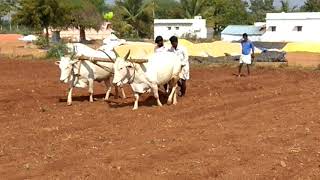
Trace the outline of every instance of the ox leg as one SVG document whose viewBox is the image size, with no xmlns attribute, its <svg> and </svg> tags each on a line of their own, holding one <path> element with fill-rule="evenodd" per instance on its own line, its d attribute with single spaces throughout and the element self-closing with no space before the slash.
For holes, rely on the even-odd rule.
<svg viewBox="0 0 320 180">
<path fill-rule="evenodd" d="M 68 91 L 67 100 L 67 104 L 68 106 L 72 105 L 72 95 L 73 87 L 71 86 Z"/>
<path fill-rule="evenodd" d="M 93 102 L 93 81 L 94 83 L 93 79 L 89 79 L 88 81 L 89 87 L 89 91 L 88 89 L 89 95 L 89 101 L 92 102 Z"/>
<path fill-rule="evenodd" d="M 122 95 L 122 99 L 126 99 L 126 95 L 123 87 L 120 87 Z"/>
<path fill-rule="evenodd" d="M 174 88 L 173 99 L 173 105 L 176 105 L 177 103 L 177 86 L 178 88 L 177 83 Z"/>
<path fill-rule="evenodd" d="M 137 110 L 138 108 L 139 94 L 140 93 L 135 92 L 134 94 L 135 100 L 133 110 Z"/>
<path fill-rule="evenodd" d="M 172 89 L 168 98 L 167 103 L 168 104 L 176 104 L 177 102 L 176 98 L 176 94 L 177 84 L 176 84 L 172 86 Z"/>
<path fill-rule="evenodd" d="M 154 95 L 155 99 L 156 98 L 158 106 L 162 106 L 162 104 L 159 98 L 158 87 L 157 85 L 153 85 L 152 88 Z"/>
<path fill-rule="evenodd" d="M 119 98 L 119 95 L 118 86 L 115 85 L 115 93 L 114 98 L 117 99 Z"/>
<path fill-rule="evenodd" d="M 112 83 L 109 81 L 105 80 L 104 82 L 106 87 L 106 94 L 104 100 L 108 100 L 109 98 L 112 87 Z"/>
</svg>

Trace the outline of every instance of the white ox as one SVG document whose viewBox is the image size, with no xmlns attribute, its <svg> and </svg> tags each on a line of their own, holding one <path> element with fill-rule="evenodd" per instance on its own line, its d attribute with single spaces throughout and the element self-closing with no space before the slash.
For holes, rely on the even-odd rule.
<svg viewBox="0 0 320 180">
<path fill-rule="evenodd" d="M 181 62 L 178 56 L 173 53 L 169 52 L 162 52 L 156 53 L 149 58 L 149 59 L 145 61 L 128 59 L 130 52 L 130 50 L 124 59 L 117 56 L 114 66 L 114 76 L 113 83 L 119 86 L 128 83 L 130 84 L 134 93 L 135 99 L 133 110 L 138 109 L 139 94 L 144 93 L 151 89 L 153 92 L 159 106 L 162 106 L 159 97 L 158 91 L 158 87 L 167 83 L 173 88 L 168 98 L 167 104 L 177 104 L 177 95 L 176 91 L 177 87 L 177 83 L 179 79 L 179 75 L 181 71 Z"/>
<path fill-rule="evenodd" d="M 104 81 L 107 89 L 106 90 L 105 100 L 108 100 L 111 91 L 112 83 L 112 77 L 114 69 L 114 63 L 111 56 L 115 57 L 114 52 L 108 52 L 108 55 L 101 51 L 95 50 L 83 44 L 78 43 L 76 44 L 68 44 L 67 47 L 73 49 L 75 55 L 78 56 L 84 55 L 85 56 L 95 58 L 93 57 L 100 58 L 106 58 L 110 59 L 110 62 L 96 62 L 94 63 L 90 61 L 86 60 L 80 60 L 65 56 L 60 58 L 60 61 L 55 62 L 59 67 L 61 72 L 60 77 L 60 81 L 64 83 L 68 83 L 70 86 L 68 91 L 67 102 L 68 106 L 72 104 L 72 92 L 74 87 L 84 88 L 88 86 L 89 90 L 88 91 L 90 96 L 89 99 L 90 102 L 93 102 L 93 85 L 95 80 L 99 82 Z M 118 98 L 118 89 L 119 88 L 115 87 L 115 93 L 116 91 L 115 97 Z M 123 88 L 121 88 L 122 94 L 122 98 L 125 98 L 125 94 Z"/>
</svg>

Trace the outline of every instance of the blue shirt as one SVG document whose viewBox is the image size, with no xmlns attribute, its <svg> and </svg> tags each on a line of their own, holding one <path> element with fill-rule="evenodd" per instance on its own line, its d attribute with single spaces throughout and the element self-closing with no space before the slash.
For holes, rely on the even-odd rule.
<svg viewBox="0 0 320 180">
<path fill-rule="evenodd" d="M 243 55 L 247 55 L 251 54 L 251 50 L 254 51 L 254 46 L 252 42 L 248 40 L 249 41 L 244 42 L 243 40 L 241 43 L 242 49 L 242 53 Z"/>
</svg>

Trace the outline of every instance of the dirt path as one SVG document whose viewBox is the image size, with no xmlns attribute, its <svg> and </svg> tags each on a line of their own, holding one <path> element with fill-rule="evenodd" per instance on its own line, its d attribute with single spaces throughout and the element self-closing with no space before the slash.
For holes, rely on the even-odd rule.
<svg viewBox="0 0 320 180">
<path fill-rule="evenodd" d="M 179 99 L 177 106 L 151 107 L 156 103 L 154 99 L 145 95 L 141 100 L 139 111 L 132 112 L 132 94 L 127 90 L 129 97 L 123 104 L 121 100 L 110 102 L 97 101 L 89 104 L 86 90 L 76 90 L 73 106 L 67 107 L 65 100 L 66 85 L 58 83 L 59 72 L 53 62 L 37 61 L 14 61 L 0 60 L 0 143 L 0 178 L 8 179 L 208 179 L 317 179 L 320 175 L 320 115 L 319 111 L 320 87 L 320 72 L 309 72 L 263 69 L 256 69 L 252 77 L 238 79 L 232 75 L 235 70 L 227 68 L 192 69 L 192 81 L 189 82 L 187 96 Z M 95 91 L 96 97 L 103 97 L 104 90 L 102 84 L 97 84 Z"/>
</svg>

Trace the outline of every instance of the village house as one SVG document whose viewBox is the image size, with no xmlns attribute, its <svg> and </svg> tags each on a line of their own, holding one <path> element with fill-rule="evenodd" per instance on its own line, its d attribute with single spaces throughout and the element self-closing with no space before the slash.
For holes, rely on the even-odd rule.
<svg viewBox="0 0 320 180">
<path fill-rule="evenodd" d="M 267 13 L 265 23 L 255 23 L 255 25 L 229 25 L 222 31 L 221 36 L 222 41 L 237 41 L 241 39 L 243 33 L 247 33 L 252 41 L 275 42 L 320 42 L 319 30 L 320 26 L 320 12 L 299 12 L 295 13 Z"/>
<path fill-rule="evenodd" d="M 195 16 L 194 19 L 155 19 L 154 22 L 154 36 L 161 36 L 166 40 L 167 40 L 172 36 L 174 35 L 178 37 L 192 37 L 200 39 L 204 39 L 207 38 L 207 34 L 206 21 L 204 18 L 203 20 L 201 16 Z"/>
<path fill-rule="evenodd" d="M 263 34 L 265 33 L 266 29 L 266 23 L 256 23 L 253 25 L 230 25 L 225 28 L 221 33 L 221 40 L 226 41 L 239 41 L 244 33 L 247 33 L 250 38 L 250 40 L 255 41 L 260 41 Z"/>
<path fill-rule="evenodd" d="M 297 13 L 267 13 L 266 18 L 266 33 L 264 33 L 261 39 L 262 41 L 273 42 L 312 42 L 320 42 L 319 30 L 320 26 L 320 12 L 299 12 Z"/>
</svg>

